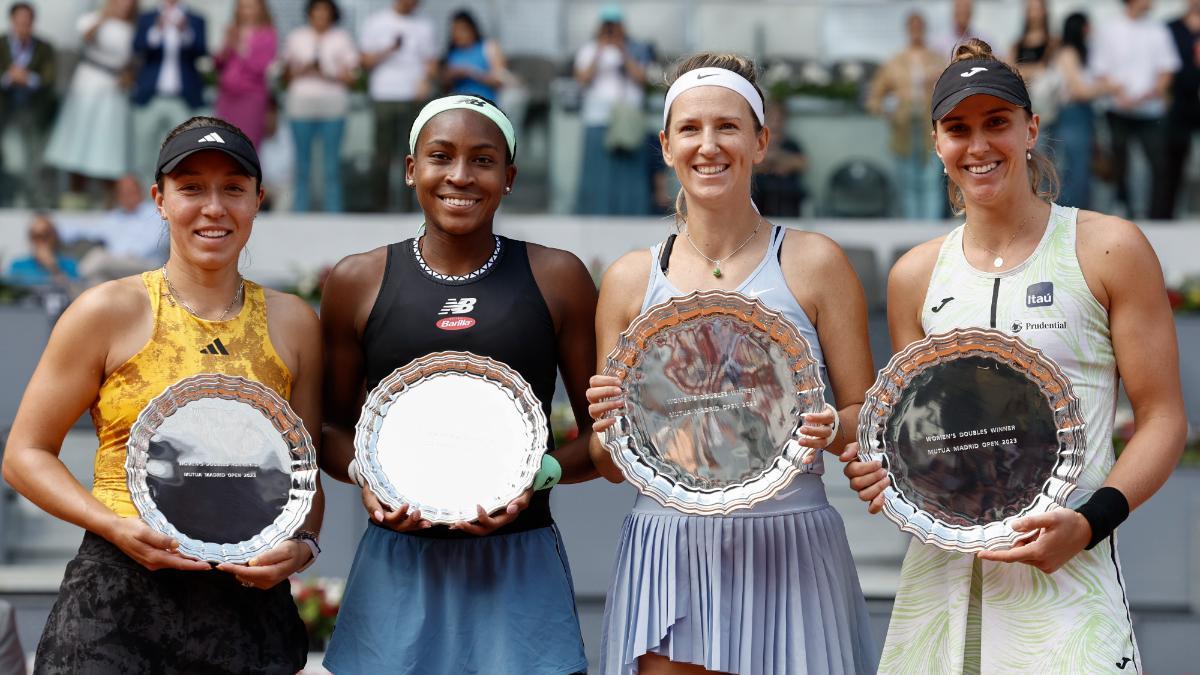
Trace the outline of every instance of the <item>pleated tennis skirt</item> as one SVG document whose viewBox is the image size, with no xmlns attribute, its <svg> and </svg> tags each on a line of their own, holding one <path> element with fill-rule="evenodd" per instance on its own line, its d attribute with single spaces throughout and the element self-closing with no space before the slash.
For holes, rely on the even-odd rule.
<svg viewBox="0 0 1200 675">
<path fill-rule="evenodd" d="M 803 474 L 774 499 L 724 517 L 690 516 L 639 496 L 624 525 L 606 605 L 600 671 L 607 675 L 631 675 L 637 672 L 637 658 L 649 652 L 716 671 L 746 675 L 769 674 L 873 673 L 877 665 L 865 603 L 840 514 L 828 503 L 820 475 Z"/>
<path fill-rule="evenodd" d="M 556 525 L 516 533 L 469 539 L 438 539 L 413 536 L 371 525 L 360 541 L 324 666 L 337 675 L 390 673 L 397 675 L 484 674 L 561 675 L 588 670 L 565 550 Z"/>
</svg>

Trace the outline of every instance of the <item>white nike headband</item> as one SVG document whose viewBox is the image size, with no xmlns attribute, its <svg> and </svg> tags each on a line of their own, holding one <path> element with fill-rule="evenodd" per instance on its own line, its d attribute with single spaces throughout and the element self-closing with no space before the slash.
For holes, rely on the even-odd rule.
<svg viewBox="0 0 1200 675">
<path fill-rule="evenodd" d="M 671 107 L 675 99 L 684 92 L 699 86 L 717 86 L 732 90 L 743 97 L 754 112 L 760 125 L 766 124 L 762 97 L 749 80 L 734 72 L 726 69 L 713 67 L 705 67 L 689 71 L 680 76 L 670 87 L 665 98 L 663 117 L 663 129 L 666 129 Z"/>
</svg>

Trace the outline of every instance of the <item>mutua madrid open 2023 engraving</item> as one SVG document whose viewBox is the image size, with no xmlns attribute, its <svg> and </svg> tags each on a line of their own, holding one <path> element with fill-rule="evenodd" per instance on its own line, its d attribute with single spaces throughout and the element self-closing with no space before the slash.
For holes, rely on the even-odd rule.
<svg viewBox="0 0 1200 675">
<path fill-rule="evenodd" d="M 303 523 L 315 494 L 317 467 L 315 448 L 299 417 L 282 398 L 262 384 L 239 377 L 205 373 L 184 379 L 168 388 L 147 405 L 132 428 L 127 448 L 126 468 L 131 496 L 140 515 L 151 527 L 180 541 L 181 554 L 213 562 L 245 562 L 291 536 Z"/>
<path fill-rule="evenodd" d="M 895 355 L 869 391 L 859 418 L 860 459 L 882 461 L 892 482 L 885 492 L 884 514 L 923 541 L 950 550 L 968 551 L 1007 548 L 1023 536 L 1010 528 L 1014 519 L 1064 505 L 1082 468 L 1084 448 L 1083 418 L 1066 376 L 1054 362 L 1017 338 L 992 329 L 962 329 L 925 338 Z"/>
<path fill-rule="evenodd" d="M 627 406 L 615 414 L 618 422 L 604 433 L 604 443 L 627 478 L 640 491 L 666 506 L 692 514 L 726 514 L 770 497 L 809 467 L 801 460 L 811 451 L 796 442 L 802 413 L 822 410 L 824 387 L 811 348 L 793 324 L 757 300 L 728 291 L 698 291 L 651 307 L 628 327 L 608 357 L 604 373 L 620 378 Z"/>
</svg>

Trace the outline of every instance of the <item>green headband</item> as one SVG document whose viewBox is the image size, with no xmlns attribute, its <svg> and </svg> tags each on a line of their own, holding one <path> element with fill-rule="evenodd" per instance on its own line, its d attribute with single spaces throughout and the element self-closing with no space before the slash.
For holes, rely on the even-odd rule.
<svg viewBox="0 0 1200 675">
<path fill-rule="evenodd" d="M 412 127 L 409 140 L 410 154 L 415 152 L 415 146 L 420 132 L 427 123 L 436 115 L 449 110 L 458 109 L 470 110 L 479 113 L 494 122 L 501 131 L 505 138 L 510 159 L 515 157 L 515 133 L 511 122 L 499 108 L 479 97 L 467 95 L 455 95 L 434 100 L 425 105 L 417 117 Z"/>
</svg>

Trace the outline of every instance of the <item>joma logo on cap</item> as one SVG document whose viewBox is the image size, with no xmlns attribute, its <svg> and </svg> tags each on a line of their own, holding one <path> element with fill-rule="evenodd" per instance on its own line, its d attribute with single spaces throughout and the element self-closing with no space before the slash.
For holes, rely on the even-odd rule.
<svg viewBox="0 0 1200 675">
<path fill-rule="evenodd" d="M 970 68 L 972 69 L 961 74 L 960 77 L 969 78 L 978 73 L 987 71 L 988 69 L 984 67 L 977 66 Z"/>
</svg>

